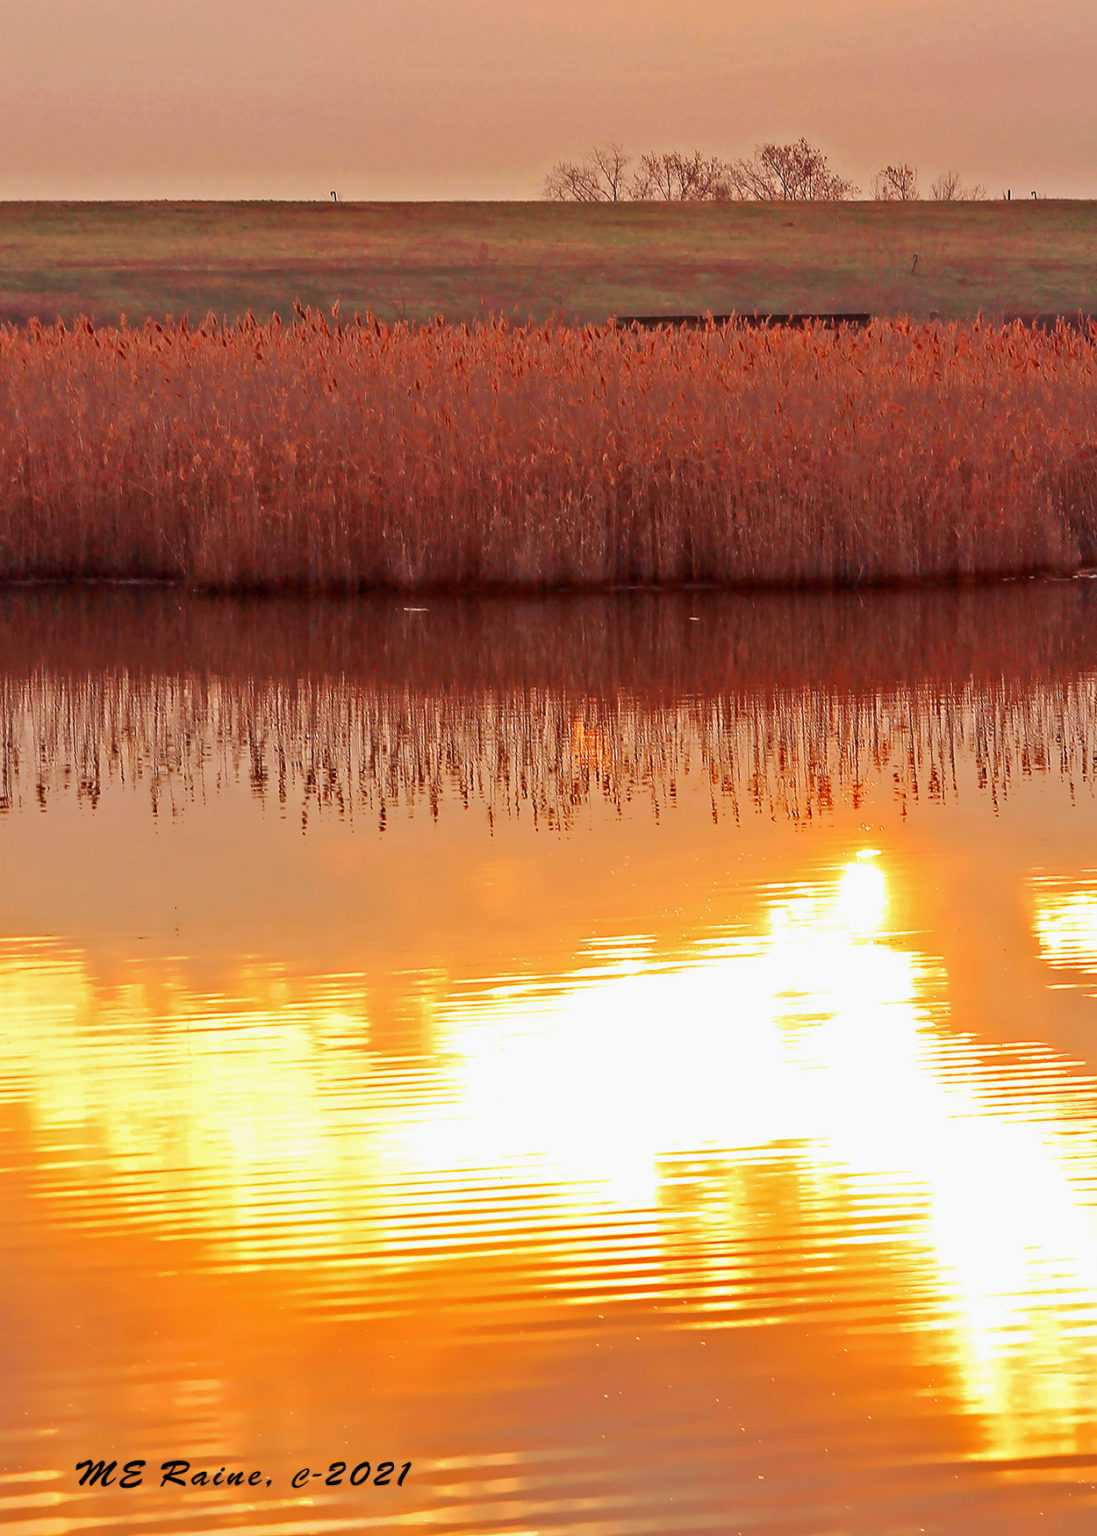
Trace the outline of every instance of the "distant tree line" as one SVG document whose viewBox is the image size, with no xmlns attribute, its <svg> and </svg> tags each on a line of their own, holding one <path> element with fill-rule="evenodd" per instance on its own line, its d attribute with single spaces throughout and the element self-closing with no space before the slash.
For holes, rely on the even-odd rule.
<svg viewBox="0 0 1097 1536">
<path fill-rule="evenodd" d="M 889 164 L 875 174 L 872 185 L 873 199 L 881 201 L 912 201 L 921 199 L 917 170 L 907 162 L 895 165 Z M 958 171 L 951 170 L 941 173 L 931 184 L 931 196 L 934 201 L 976 201 L 986 198 L 986 190 L 981 184 L 963 185 Z"/>
<path fill-rule="evenodd" d="M 796 142 L 759 144 L 752 156 L 730 161 L 696 151 L 647 152 L 640 157 L 630 175 L 632 157 L 616 142 L 592 148 L 580 161 L 557 161 L 544 181 L 543 196 L 554 201 L 613 202 L 632 200 L 678 202 L 746 200 L 763 201 L 841 201 L 859 197 L 861 189 L 832 170 L 823 152 L 802 137 Z M 873 178 L 872 196 L 879 201 L 909 201 L 920 199 L 917 170 L 906 162 L 884 166 Z M 942 172 L 930 186 L 935 201 L 970 201 L 986 197 L 983 186 L 963 186 L 959 171 Z"/>
</svg>

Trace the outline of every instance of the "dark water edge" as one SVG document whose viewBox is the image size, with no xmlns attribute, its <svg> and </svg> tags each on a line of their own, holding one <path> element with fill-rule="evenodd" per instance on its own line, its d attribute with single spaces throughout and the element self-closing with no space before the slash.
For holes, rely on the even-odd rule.
<svg viewBox="0 0 1097 1536">
<path fill-rule="evenodd" d="M 0 659 L 10 676 L 40 668 L 124 670 L 138 676 L 184 668 L 195 674 L 278 678 L 335 673 L 361 683 L 401 681 L 418 687 L 565 686 L 590 691 L 648 693 L 687 686 L 694 694 L 740 686 L 762 689 L 796 682 L 843 687 L 967 679 L 1003 673 L 1034 677 L 1088 664 L 1097 652 L 1097 580 L 1083 577 L 955 586 L 856 590 L 730 592 L 711 589 L 544 595 L 371 594 L 342 596 L 206 595 L 153 584 L 36 585 L 0 589 Z"/>
</svg>

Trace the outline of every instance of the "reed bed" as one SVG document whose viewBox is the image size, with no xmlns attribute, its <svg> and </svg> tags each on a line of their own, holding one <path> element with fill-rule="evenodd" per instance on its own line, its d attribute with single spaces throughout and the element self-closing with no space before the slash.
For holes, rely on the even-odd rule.
<svg viewBox="0 0 1097 1536">
<path fill-rule="evenodd" d="M 863 331 L 712 329 L 693 331 L 542 327 L 351 324 L 301 309 L 293 324 L 165 325 L 99 330 L 90 325 L 0 329 L 0 578 L 161 578 L 203 588 L 595 587 L 618 584 L 828 584 L 1072 571 L 1097 559 L 1097 333 L 1076 330 L 880 322 Z"/>
</svg>

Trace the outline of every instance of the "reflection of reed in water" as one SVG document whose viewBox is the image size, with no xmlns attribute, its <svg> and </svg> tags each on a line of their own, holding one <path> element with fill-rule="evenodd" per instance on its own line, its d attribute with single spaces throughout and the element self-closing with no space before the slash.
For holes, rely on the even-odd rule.
<svg viewBox="0 0 1097 1536">
<path fill-rule="evenodd" d="M 109 784 L 142 785 L 156 808 L 177 809 L 226 782 L 248 782 L 256 795 L 304 813 L 317 808 L 385 817 L 399 805 L 483 802 L 491 815 L 528 812 L 538 821 L 565 825 L 587 802 L 649 798 L 657 811 L 675 799 L 686 780 L 707 785 L 715 815 L 747 808 L 802 820 L 886 785 L 899 800 L 948 798 L 966 775 L 997 797 L 1019 776 L 1052 772 L 1077 785 L 1091 781 L 1097 757 L 1097 675 L 1088 669 L 1097 633 L 1092 583 L 1062 583 L 976 591 L 748 598 L 710 594 L 636 595 L 562 602 L 455 602 L 412 611 L 393 601 L 311 604 L 211 602 L 158 593 L 9 594 L 0 607 L 0 804 L 70 789 L 93 805 Z"/>
</svg>

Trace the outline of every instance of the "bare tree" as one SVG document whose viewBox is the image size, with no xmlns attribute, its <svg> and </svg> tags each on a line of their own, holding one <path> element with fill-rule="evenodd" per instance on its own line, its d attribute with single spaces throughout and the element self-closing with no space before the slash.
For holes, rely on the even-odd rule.
<svg viewBox="0 0 1097 1536">
<path fill-rule="evenodd" d="M 919 199 L 919 193 L 916 169 L 907 162 L 896 164 L 889 164 L 882 168 L 873 178 L 873 197 L 879 201 L 910 201 Z"/>
<path fill-rule="evenodd" d="M 557 161 L 544 181 L 543 196 L 556 201 L 613 202 L 629 199 L 676 201 L 710 201 L 736 198 L 768 201 L 845 200 L 859 195 L 859 188 L 830 169 L 825 155 L 803 138 L 788 144 L 760 144 L 751 158 L 730 162 L 695 151 L 648 152 L 641 157 L 635 176 L 625 179 L 630 157 L 617 142 L 592 148 L 580 161 Z M 886 196 L 917 196 L 916 177 L 912 168 L 904 165 L 879 173 L 895 179 L 887 184 L 907 191 L 890 190 Z"/>
<path fill-rule="evenodd" d="M 966 201 L 983 200 L 986 196 L 985 188 L 979 183 L 966 188 L 961 184 L 960 173 L 955 170 L 949 170 L 938 176 L 931 185 L 932 198 L 937 201 Z"/>
<path fill-rule="evenodd" d="M 662 153 L 650 152 L 643 155 L 631 184 L 631 196 L 641 200 L 686 201 L 705 201 L 726 200 L 732 196 L 731 168 L 717 157 L 708 157 L 696 149 L 691 155 L 675 151 Z"/>
<path fill-rule="evenodd" d="M 769 201 L 844 200 L 858 195 L 859 188 L 830 170 L 826 156 L 802 137 L 796 142 L 783 144 L 767 143 L 758 147 L 753 157 L 735 162 L 728 170 L 734 195 L 744 198 Z"/>
<path fill-rule="evenodd" d="M 617 202 L 627 196 L 625 173 L 630 158 L 619 143 L 614 142 L 605 146 L 594 146 L 581 162 L 557 162 L 546 178 L 543 191 L 545 197 L 551 200 L 589 202 Z"/>
</svg>

